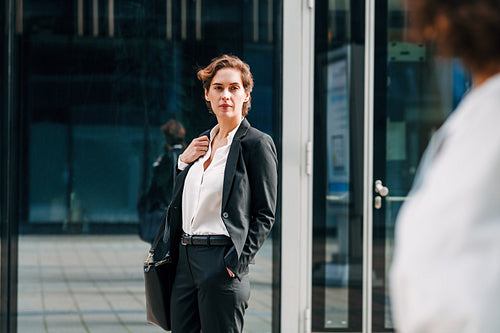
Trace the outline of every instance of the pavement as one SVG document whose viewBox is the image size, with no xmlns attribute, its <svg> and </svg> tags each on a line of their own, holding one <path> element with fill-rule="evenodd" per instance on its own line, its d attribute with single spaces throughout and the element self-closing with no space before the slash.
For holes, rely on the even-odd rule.
<svg viewBox="0 0 500 333">
<path fill-rule="evenodd" d="M 164 331 L 146 322 L 146 314 L 142 265 L 150 245 L 142 241 L 135 235 L 50 235 L 28 235 L 19 237 L 18 325 L 18 333 L 81 333 L 111 333 L 126 332 L 131 333 L 162 332 Z M 271 277 L 272 261 L 272 244 L 270 238 L 256 256 L 256 264 L 250 267 L 251 291 L 250 305 L 245 316 L 245 333 L 271 333 L 272 303 L 272 281 Z"/>
</svg>

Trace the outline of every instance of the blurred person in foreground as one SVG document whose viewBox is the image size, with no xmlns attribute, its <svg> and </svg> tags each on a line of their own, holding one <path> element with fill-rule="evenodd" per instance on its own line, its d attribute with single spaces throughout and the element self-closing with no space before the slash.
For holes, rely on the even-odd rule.
<svg viewBox="0 0 500 333">
<path fill-rule="evenodd" d="M 274 223 L 277 195 L 277 155 L 275 146 L 271 137 L 251 126 L 246 119 L 250 106 L 253 79 L 249 66 L 237 57 L 224 55 L 215 59 L 206 67 L 198 71 L 198 77 L 203 85 L 205 98 L 209 112 L 214 113 L 218 124 L 193 140 L 179 157 L 178 174 L 168 218 L 170 230 L 168 236 L 171 257 L 176 265 L 176 273 L 172 289 L 171 306 L 172 333 L 239 333 L 243 331 L 244 315 L 250 297 L 249 266 L 268 235 Z"/>
<path fill-rule="evenodd" d="M 423 157 L 408 201 L 403 205 L 396 223 L 395 254 L 390 276 L 392 306 L 396 331 L 406 333 L 463 333 L 500 333 L 500 0 L 408 0 L 412 17 L 412 32 L 423 41 L 433 43 L 443 56 L 460 58 L 473 77 L 473 86 L 455 111 L 433 137 Z"/>
</svg>

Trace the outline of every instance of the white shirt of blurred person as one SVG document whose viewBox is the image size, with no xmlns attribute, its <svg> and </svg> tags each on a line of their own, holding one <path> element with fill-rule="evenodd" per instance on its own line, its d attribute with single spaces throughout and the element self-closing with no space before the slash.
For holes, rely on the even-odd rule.
<svg viewBox="0 0 500 333">
<path fill-rule="evenodd" d="M 475 85 L 433 138 L 423 158 L 412 190 L 407 201 L 401 209 L 396 224 L 395 253 L 390 275 L 390 285 L 393 315 L 396 331 L 404 333 L 500 333 L 500 73 L 500 57 L 493 56 L 489 63 L 478 60 L 485 54 L 480 47 L 490 48 L 491 54 L 500 55 L 500 45 L 489 45 L 483 41 L 474 44 L 477 49 L 464 49 L 464 39 L 456 39 L 454 44 L 442 40 L 459 31 L 453 29 L 454 24 L 463 22 L 444 21 L 442 16 L 431 22 L 437 30 L 429 30 L 431 40 L 451 46 L 446 55 L 463 56 L 464 63 L 472 72 Z M 478 39 L 498 40 L 500 33 L 500 4 L 489 0 L 465 0 L 458 3 L 448 0 L 433 3 L 429 0 L 414 0 L 413 5 L 418 9 L 426 1 L 426 9 L 445 8 L 445 16 L 455 11 L 469 20 L 468 27 L 475 33 L 484 29 Z M 485 15 L 483 19 L 478 19 L 479 15 Z M 498 33 L 493 36 L 487 34 Z"/>
<path fill-rule="evenodd" d="M 472 332 L 483 333 L 500 331 L 500 76 L 499 74 L 470 93 L 435 136 L 435 140 L 430 144 L 440 151 L 433 156 L 425 156 L 422 164 L 427 164 L 426 170 L 420 170 L 409 200 L 402 208 L 397 220 L 397 242 L 391 274 L 392 307 L 395 319 L 403 332 L 447 333 Z M 425 155 L 434 155 L 431 150 Z"/>
</svg>

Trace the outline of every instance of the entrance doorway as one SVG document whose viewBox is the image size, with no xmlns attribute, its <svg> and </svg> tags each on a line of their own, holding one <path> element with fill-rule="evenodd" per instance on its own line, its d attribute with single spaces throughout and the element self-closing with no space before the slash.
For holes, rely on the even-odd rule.
<svg viewBox="0 0 500 333">
<path fill-rule="evenodd" d="M 392 258 L 395 222 L 399 209 L 406 199 L 422 154 L 433 134 L 453 110 L 467 89 L 470 81 L 458 62 L 437 59 L 432 49 L 410 42 L 407 37 L 408 11 L 404 1 L 368 1 L 351 0 L 316 3 L 314 115 L 314 141 L 312 271 L 312 332 L 394 332 L 387 278 Z"/>
</svg>

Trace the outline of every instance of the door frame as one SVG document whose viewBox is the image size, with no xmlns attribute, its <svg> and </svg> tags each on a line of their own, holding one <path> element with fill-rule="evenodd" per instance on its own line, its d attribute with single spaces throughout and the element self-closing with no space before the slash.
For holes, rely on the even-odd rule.
<svg viewBox="0 0 500 333">
<path fill-rule="evenodd" d="M 372 299 L 373 255 L 373 202 L 374 198 L 373 193 L 373 171 L 374 113 L 375 49 L 375 0 L 365 0 L 365 71 L 364 78 L 365 82 L 364 95 L 364 162 L 363 160 L 364 167 L 363 226 L 363 332 L 372 333 Z"/>
<path fill-rule="evenodd" d="M 311 333 L 312 265 L 312 181 L 314 97 L 314 0 L 283 2 L 283 84 L 282 155 L 282 199 L 281 294 L 281 332 L 294 333 Z M 365 0 L 365 48 L 364 71 L 364 128 L 363 175 L 364 179 L 363 194 L 363 312 L 362 326 L 363 333 L 372 333 L 372 302 L 373 208 L 373 114 L 375 64 L 375 0 Z"/>
<path fill-rule="evenodd" d="M 283 81 L 282 157 L 282 209 L 281 286 L 281 332 L 294 333 L 311 332 L 312 254 L 312 174 L 313 106 L 314 86 L 313 82 L 314 66 L 314 0 L 303 1 L 283 1 Z"/>
</svg>

